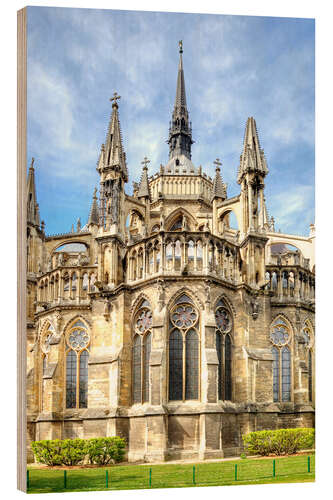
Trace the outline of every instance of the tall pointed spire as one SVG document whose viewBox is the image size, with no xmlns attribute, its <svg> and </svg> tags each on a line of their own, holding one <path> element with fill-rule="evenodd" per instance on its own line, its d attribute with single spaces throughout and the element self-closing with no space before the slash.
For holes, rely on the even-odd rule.
<svg viewBox="0 0 333 500">
<path fill-rule="evenodd" d="M 246 124 L 243 147 L 243 150 L 240 159 L 240 164 L 238 170 L 237 182 L 240 184 L 245 173 L 249 172 L 260 173 L 264 177 L 268 172 L 267 165 L 263 150 L 260 146 L 255 119 L 253 117 L 249 117 Z"/>
<path fill-rule="evenodd" d="M 37 202 L 35 181 L 34 158 L 32 158 L 31 163 L 28 174 L 27 183 L 27 222 L 35 225 L 39 227 L 40 225 L 39 207 Z"/>
<path fill-rule="evenodd" d="M 118 105 L 117 101 L 121 97 L 115 92 L 113 96 L 110 100 L 112 103 L 112 111 L 107 134 L 105 145 L 102 145 L 101 152 L 97 168 L 99 171 L 104 168 L 111 169 L 121 172 L 124 181 L 127 182 L 128 178 L 128 173 L 126 163 L 126 156 L 123 150 L 121 132 L 118 111 Z"/>
<path fill-rule="evenodd" d="M 180 56 L 178 69 L 177 84 L 176 95 L 175 104 L 175 108 L 180 108 L 182 107 L 186 109 L 186 100 L 185 83 L 183 67 L 183 61 L 182 56 L 183 52 L 182 41 L 180 41 L 179 43 L 180 51 L 179 49 Z"/>
<path fill-rule="evenodd" d="M 212 196 L 211 198 L 212 202 L 215 198 L 219 198 L 224 201 L 227 197 L 226 185 L 224 184 L 220 173 L 221 169 L 220 168 L 222 164 L 220 160 L 218 158 L 213 162 L 216 166 L 216 170 L 215 177 L 213 183 Z"/>
<path fill-rule="evenodd" d="M 93 224 L 98 225 L 99 223 L 99 213 L 97 201 L 97 197 L 96 192 L 97 194 L 97 188 L 94 189 L 93 200 L 88 220 L 88 225 Z"/>
<path fill-rule="evenodd" d="M 182 55 L 183 53 L 183 45 L 181 40 L 179 43 L 179 52 L 180 54 L 178 70 L 176 95 L 173 113 L 172 116 L 172 121 L 170 125 L 168 142 L 169 146 L 169 160 L 174 158 L 179 160 L 181 164 L 187 165 L 188 162 L 182 160 L 181 155 L 191 161 L 191 145 L 193 144 L 192 137 L 191 123 L 189 121 L 189 116 L 187 108 L 186 99 L 185 84 Z"/>
<path fill-rule="evenodd" d="M 139 198 L 143 197 L 144 198 L 151 199 L 149 185 L 148 173 L 148 169 L 147 164 L 151 162 L 149 161 L 146 156 L 142 162 L 141 162 L 143 165 L 143 169 L 139 185 L 137 197 Z"/>
</svg>

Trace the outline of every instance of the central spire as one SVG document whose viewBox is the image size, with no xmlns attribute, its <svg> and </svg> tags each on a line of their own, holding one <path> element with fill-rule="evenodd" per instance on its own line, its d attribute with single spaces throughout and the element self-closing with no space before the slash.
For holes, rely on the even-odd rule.
<svg viewBox="0 0 333 500">
<path fill-rule="evenodd" d="M 177 159 L 181 162 L 180 156 L 184 155 L 187 159 L 191 160 L 191 145 L 193 144 L 192 137 L 191 123 L 189 121 L 189 116 L 187 108 L 186 99 L 185 84 L 182 55 L 183 53 L 183 44 L 181 40 L 179 43 L 179 54 L 180 54 L 178 70 L 176 95 L 174 108 L 172 116 L 172 121 L 170 125 L 168 142 L 169 146 L 169 159 Z"/>
</svg>

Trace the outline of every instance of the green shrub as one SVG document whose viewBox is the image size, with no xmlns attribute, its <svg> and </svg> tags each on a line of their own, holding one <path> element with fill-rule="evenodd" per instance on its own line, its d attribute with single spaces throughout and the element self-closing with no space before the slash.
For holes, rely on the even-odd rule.
<svg viewBox="0 0 333 500">
<path fill-rule="evenodd" d="M 246 435 L 242 436 L 245 450 L 248 454 L 258 455 L 287 455 L 295 453 L 302 449 L 310 449 L 314 447 L 315 433 L 313 428 L 296 428 L 292 429 L 288 429 L 268 430 L 253 432 Z"/>
<path fill-rule="evenodd" d="M 50 466 L 55 465 L 61 465 L 62 463 L 61 440 L 43 440 L 41 441 L 35 441 L 31 443 L 32 449 L 37 462 L 45 464 Z"/>
<path fill-rule="evenodd" d="M 114 437 L 96 438 L 87 440 L 87 452 L 89 459 L 90 463 L 101 465 L 105 465 L 112 462 L 116 463 L 121 461 L 124 457 L 125 451 L 125 440 L 122 438 L 116 436 Z"/>
<path fill-rule="evenodd" d="M 46 440 L 32 442 L 32 448 L 36 461 L 50 466 L 55 465 L 76 465 L 83 462 L 86 456 L 91 464 L 103 465 L 120 462 L 124 458 L 125 452 L 125 439 L 116 436 L 110 437 L 86 439 Z"/>
<path fill-rule="evenodd" d="M 77 465 L 83 461 L 87 453 L 87 440 L 77 438 L 75 439 L 68 439 L 61 441 L 62 464 L 67 465 Z"/>
</svg>

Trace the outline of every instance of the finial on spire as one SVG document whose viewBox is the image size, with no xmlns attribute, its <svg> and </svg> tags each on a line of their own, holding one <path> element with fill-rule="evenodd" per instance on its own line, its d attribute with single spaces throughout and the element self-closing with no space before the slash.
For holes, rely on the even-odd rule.
<svg viewBox="0 0 333 500">
<path fill-rule="evenodd" d="M 143 169 L 144 170 L 148 170 L 148 166 L 147 168 L 148 163 L 150 163 L 150 159 L 149 161 L 148 158 L 147 159 L 146 155 L 141 163 L 143 166 L 144 164 Z"/>
<path fill-rule="evenodd" d="M 35 159 L 33 156 L 31 159 L 31 163 L 30 168 L 34 168 L 34 163 Z"/>
<path fill-rule="evenodd" d="M 112 103 L 112 107 L 118 107 L 117 100 L 118 100 L 122 97 L 118 95 L 117 92 L 114 92 L 113 97 L 110 98 L 110 100 Z"/>
<path fill-rule="evenodd" d="M 213 162 L 216 167 L 216 171 L 220 171 L 220 167 L 222 166 L 222 163 L 219 158 L 215 158 L 217 159 Z"/>
<path fill-rule="evenodd" d="M 93 198 L 96 199 L 97 199 L 97 187 L 94 188 Z"/>
<path fill-rule="evenodd" d="M 181 39 L 179 42 L 179 53 L 182 54 L 183 52 L 183 42 Z"/>
</svg>

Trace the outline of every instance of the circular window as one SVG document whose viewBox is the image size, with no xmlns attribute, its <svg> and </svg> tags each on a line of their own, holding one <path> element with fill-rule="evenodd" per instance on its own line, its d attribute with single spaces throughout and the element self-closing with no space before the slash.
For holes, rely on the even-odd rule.
<svg viewBox="0 0 333 500">
<path fill-rule="evenodd" d="M 179 328 L 188 328 L 195 325 L 198 319 L 198 315 L 197 312 L 193 306 L 189 304 L 178 304 L 173 310 L 171 316 L 171 320 L 174 325 Z"/>
<path fill-rule="evenodd" d="M 231 329 L 232 325 L 232 321 L 229 313 L 228 310 L 223 307 L 218 307 L 215 313 L 215 315 L 216 323 L 219 329 L 224 333 L 228 333 Z"/>
<path fill-rule="evenodd" d="M 77 328 L 77 329 L 71 331 L 68 338 L 68 343 L 71 348 L 78 351 L 83 349 L 87 347 L 90 339 L 88 334 L 86 330 Z"/>
<path fill-rule="evenodd" d="M 136 319 L 135 326 L 136 331 L 139 333 L 143 333 L 150 329 L 152 325 L 152 313 L 150 309 L 143 308 L 142 310 L 141 308 Z"/>
<path fill-rule="evenodd" d="M 287 328 L 284 324 L 278 324 L 274 325 L 270 333 L 270 339 L 273 344 L 279 346 L 285 345 L 289 342 L 290 338 L 289 332 Z"/>
</svg>

